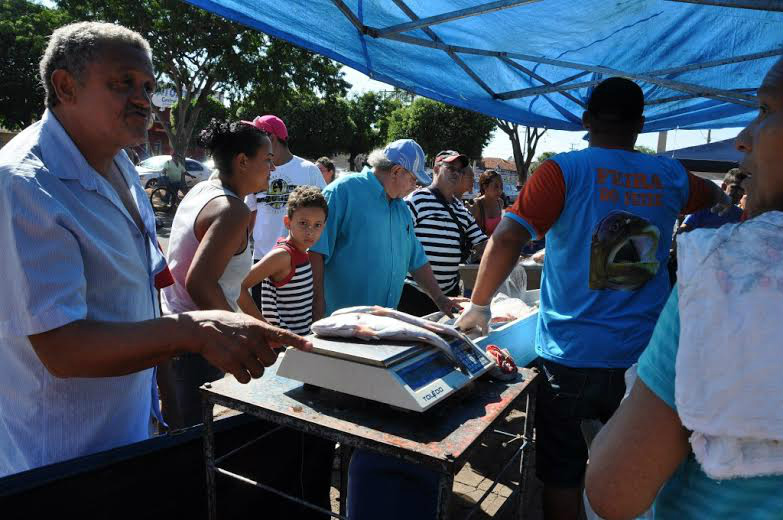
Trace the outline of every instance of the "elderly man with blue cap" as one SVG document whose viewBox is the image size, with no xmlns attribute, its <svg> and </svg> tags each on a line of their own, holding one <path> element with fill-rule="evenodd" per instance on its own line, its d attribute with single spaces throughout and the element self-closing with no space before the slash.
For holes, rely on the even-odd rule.
<svg viewBox="0 0 783 520">
<path fill-rule="evenodd" d="M 415 234 L 412 219 L 403 197 L 415 189 L 416 184 L 428 185 L 431 180 L 424 170 L 425 156 L 420 146 L 410 138 L 392 142 L 383 149 L 376 150 L 367 158 L 372 170 L 341 177 L 329 185 L 323 192 L 328 202 L 329 216 L 319 242 L 310 251 L 314 280 L 314 294 L 313 317 L 318 319 L 340 308 L 362 305 L 376 305 L 393 308 L 398 305 L 406 275 L 410 273 L 416 282 L 432 299 L 439 309 L 450 315 L 457 308 L 456 301 L 445 296 L 439 287 L 425 253 Z"/>
</svg>

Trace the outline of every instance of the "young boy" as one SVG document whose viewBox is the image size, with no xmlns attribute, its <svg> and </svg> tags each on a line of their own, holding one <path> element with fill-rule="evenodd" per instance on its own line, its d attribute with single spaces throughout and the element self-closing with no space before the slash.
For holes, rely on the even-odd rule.
<svg viewBox="0 0 783 520">
<path fill-rule="evenodd" d="M 247 305 L 253 304 L 248 290 L 259 283 L 262 283 L 262 314 L 269 323 L 303 336 L 309 333 L 312 320 L 313 278 L 307 250 L 318 241 L 323 230 L 328 213 L 327 201 L 316 186 L 299 186 L 289 195 L 284 223 L 289 232 L 288 237 L 279 239 L 276 245 L 260 261 L 255 264 L 243 282 L 240 300 L 245 299 Z"/>
<path fill-rule="evenodd" d="M 239 304 L 256 306 L 250 294 L 250 288 L 262 282 L 261 313 L 269 323 L 302 335 L 309 334 L 312 320 L 313 278 L 307 250 L 318 241 L 323 230 L 328 212 L 327 202 L 316 186 L 300 186 L 290 193 L 287 204 L 287 213 L 283 218 L 289 236 L 279 239 L 276 245 L 258 262 L 253 266 L 243 283 Z M 332 465 L 334 457 L 334 442 L 303 433 L 292 435 L 290 431 L 277 445 L 278 452 L 270 461 L 287 466 L 285 476 L 280 476 L 285 488 L 297 496 L 326 509 L 330 508 L 330 492 Z M 326 516 L 303 506 L 292 506 L 286 511 L 288 516 L 302 520 L 323 520 Z"/>
</svg>

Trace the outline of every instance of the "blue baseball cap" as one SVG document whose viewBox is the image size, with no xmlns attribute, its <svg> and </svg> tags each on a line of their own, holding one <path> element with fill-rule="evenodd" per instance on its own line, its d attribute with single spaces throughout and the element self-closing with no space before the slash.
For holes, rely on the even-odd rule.
<svg viewBox="0 0 783 520">
<path fill-rule="evenodd" d="M 433 181 L 425 171 L 425 155 L 420 145 L 411 139 L 400 139 L 388 144 L 384 149 L 383 152 L 387 159 L 413 173 L 419 183 L 423 185 L 428 185 Z"/>
</svg>

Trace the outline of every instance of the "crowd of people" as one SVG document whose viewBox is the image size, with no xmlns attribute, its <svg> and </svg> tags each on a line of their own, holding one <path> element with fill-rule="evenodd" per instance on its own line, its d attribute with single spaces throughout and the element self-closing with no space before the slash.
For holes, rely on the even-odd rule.
<svg viewBox="0 0 783 520">
<path fill-rule="evenodd" d="M 379 305 L 422 316 L 438 311 L 458 316 L 457 327 L 488 331 L 491 298 L 532 243 L 547 242 L 536 343 L 541 380 L 536 397 L 536 463 L 546 519 L 577 519 L 587 507 L 603 518 L 633 518 L 650 509 L 656 518 L 775 518 L 783 509 L 783 465 L 775 444 L 782 439 L 780 407 L 760 404 L 759 395 L 777 405 L 775 372 L 757 370 L 765 360 L 775 366 L 777 323 L 766 306 L 781 302 L 783 278 L 783 60 L 773 65 L 759 90 L 760 113 L 736 141 L 746 158 L 741 170 L 728 173 L 721 187 L 686 171 L 678 161 L 636 152 L 634 146 L 644 124 L 644 96 L 640 86 L 624 78 L 608 78 L 593 88 L 582 120 L 590 140 L 587 149 L 557 155 L 541 164 L 507 209 L 500 174 L 488 169 L 478 179 L 480 195 L 468 206 L 461 201 L 476 180 L 467 156 L 453 149 L 437 153 L 430 178 L 423 149 L 412 139 L 400 139 L 370 153 L 361 172 L 337 177 L 334 163 L 324 156 L 314 163 L 291 153 L 287 124 L 274 114 L 238 121 L 212 121 L 199 138 L 215 162 L 216 174 L 192 188 L 178 206 L 165 255 L 158 246 L 154 214 L 125 149 L 142 143 L 151 120 L 150 96 L 155 87 L 149 44 L 138 34 L 115 24 L 81 22 L 54 31 L 40 65 L 46 107 L 42 117 L 0 150 L 0 235 L 7 251 L 0 268 L 7 287 L 0 313 L 0 477 L 146 439 L 156 427 L 178 429 L 202 422 L 198 386 L 229 374 L 242 384 L 262 376 L 284 347 L 311 349 L 306 337 L 312 322 L 346 306 Z M 349 469 L 348 514 L 351 519 L 433 518 L 438 504 L 438 475 L 391 457 L 357 449 Z M 265 463 L 274 463 L 287 450 L 308 454 L 297 477 L 304 498 L 327 509 L 334 444 L 303 433 L 290 436 Z M 755 369 L 733 373 L 736 399 L 726 404 L 726 389 L 709 380 L 709 356 Z M 473 259 L 481 262 L 469 305 L 460 292 L 459 265 Z M 678 282 L 672 291 L 667 266 L 672 237 L 679 215 L 688 215 L 677 232 Z M 590 447 L 584 438 L 583 423 L 596 420 L 605 425 Z M 185 168 L 174 159 L 169 175 L 182 177 Z M 768 421 L 748 412 L 762 405 Z M 719 458 L 731 445 L 735 459 Z"/>
</svg>

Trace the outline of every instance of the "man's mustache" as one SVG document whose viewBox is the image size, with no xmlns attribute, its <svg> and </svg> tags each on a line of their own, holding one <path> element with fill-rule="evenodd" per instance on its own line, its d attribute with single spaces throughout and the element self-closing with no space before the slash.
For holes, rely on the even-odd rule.
<svg viewBox="0 0 783 520">
<path fill-rule="evenodd" d="M 146 127 L 148 130 L 153 127 L 154 121 L 154 115 L 151 109 L 146 109 L 139 107 L 131 106 L 126 109 L 126 115 L 138 115 L 143 116 L 147 120 Z"/>
</svg>

